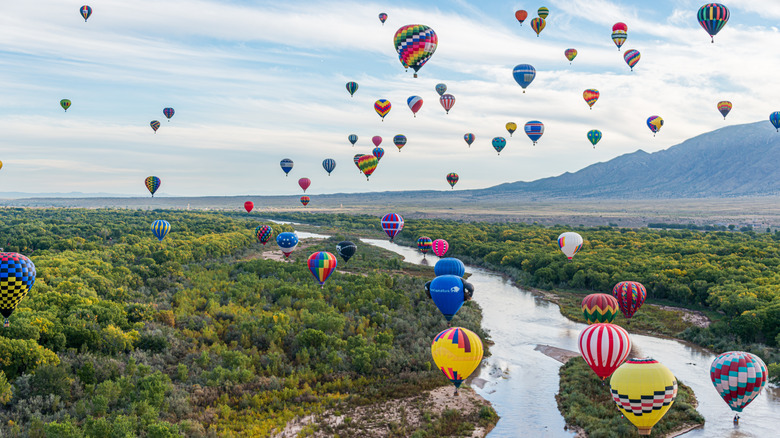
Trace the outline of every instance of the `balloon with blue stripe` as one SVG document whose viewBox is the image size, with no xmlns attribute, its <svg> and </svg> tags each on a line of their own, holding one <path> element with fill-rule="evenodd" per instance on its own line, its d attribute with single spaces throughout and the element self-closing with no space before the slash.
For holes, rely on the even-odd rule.
<svg viewBox="0 0 780 438">
<path fill-rule="evenodd" d="M 159 241 L 162 241 L 166 236 L 170 230 L 170 225 L 168 221 L 158 219 L 153 222 L 151 226 L 151 229 L 155 237 L 157 237 Z"/>
<path fill-rule="evenodd" d="M 325 169 L 328 174 L 329 177 L 331 173 L 335 168 L 336 166 L 336 163 L 334 159 L 329 158 L 324 160 L 322 164 L 324 169 Z"/>
</svg>

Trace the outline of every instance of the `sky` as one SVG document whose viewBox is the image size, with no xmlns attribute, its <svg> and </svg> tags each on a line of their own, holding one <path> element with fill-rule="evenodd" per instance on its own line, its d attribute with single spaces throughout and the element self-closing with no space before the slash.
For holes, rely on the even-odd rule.
<svg viewBox="0 0 780 438">
<path fill-rule="evenodd" d="M 773 0 L 734 0 L 727 3 L 732 17 L 712 42 L 695 17 L 703 1 L 647 1 L 555 0 L 526 2 L 481 0 L 368 2 L 346 1 L 86 0 L 94 12 L 86 23 L 78 12 L 85 0 L 37 0 L 8 3 L 0 19 L 0 160 L 0 192 L 94 192 L 148 196 L 142 180 L 154 174 L 163 180 L 158 194 L 172 196 L 275 195 L 303 194 L 296 181 L 303 176 L 313 180 L 306 194 L 424 189 L 450 190 L 445 178 L 450 171 L 461 176 L 455 189 L 473 189 L 558 175 L 641 149 L 652 153 L 721 127 L 764 120 L 780 106 L 780 83 L 774 80 L 780 61 L 773 53 L 779 39 L 780 2 Z M 396 29 L 407 24 L 427 24 L 438 34 L 438 48 L 416 78 L 400 64 L 392 41 Z M 351 161 L 356 153 L 372 153 L 374 135 L 382 136 L 385 154 L 368 182 Z M 538 74 L 524 94 L 511 75 L 517 64 L 533 64 Z M 543 121 L 546 132 L 534 147 L 521 126 L 531 120 Z M 628 24 L 628 39 L 619 52 L 610 37 L 613 23 L 620 21 Z M 444 82 L 457 102 L 446 115 L 434 87 Z M 551 10 L 539 38 L 529 25 L 541 5 Z M 394 105 L 384 121 L 374 112 L 373 103 L 383 97 Z M 640 51 L 642 57 L 632 73 L 621 55 L 632 48 Z M 665 124 L 655 138 L 645 123 L 650 115 L 661 115 Z M 588 88 L 598 89 L 602 95 L 591 111 L 581 95 Z M 415 118 L 405 102 L 413 94 L 425 102 Z M 725 121 L 715 107 L 718 101 L 729 100 L 735 106 Z M 508 144 L 499 156 L 491 147 L 492 137 L 505 136 Z M 595 150 L 585 136 L 591 128 L 603 131 Z M 406 134 L 408 144 L 399 152 L 391 140 L 395 134 Z M 334 158 L 338 165 L 330 177 L 321 166 L 324 159 Z M 285 157 L 296 163 L 287 178 L 278 164 Z M 351 98 L 344 85 L 349 81 L 358 81 L 359 90 Z M 513 15 L 520 8 L 530 15 L 521 26 Z M 567 47 L 579 50 L 572 64 L 563 55 Z M 468 148 L 462 135 L 473 132 L 477 140 Z M 167 122 L 161 110 L 173 106 L 176 114 Z M 505 128 L 507 121 L 520 126 L 511 138 Z M 65 97 L 73 102 L 67 113 L 58 104 Z M 157 119 L 163 124 L 155 134 L 148 124 Z M 354 148 L 346 139 L 353 132 L 360 138 Z M 383 26 L 377 17 L 380 12 L 389 14 Z"/>
</svg>

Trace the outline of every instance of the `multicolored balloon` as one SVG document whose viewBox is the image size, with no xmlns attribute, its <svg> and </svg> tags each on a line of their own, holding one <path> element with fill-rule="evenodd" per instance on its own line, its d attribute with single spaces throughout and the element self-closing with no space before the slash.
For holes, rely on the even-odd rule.
<svg viewBox="0 0 780 438">
<path fill-rule="evenodd" d="M 447 321 L 451 321 L 454 316 L 462 306 L 465 301 L 465 291 L 464 282 L 460 276 L 454 275 L 438 275 L 428 286 L 429 293 L 434 302 Z"/>
<path fill-rule="evenodd" d="M 645 287 L 641 283 L 633 281 L 622 281 L 614 286 L 612 294 L 617 300 L 621 311 L 626 319 L 630 319 L 646 300 L 647 294 Z"/>
<path fill-rule="evenodd" d="M 153 176 L 148 176 L 145 180 L 145 185 L 147 189 L 151 194 L 152 198 L 153 197 L 155 192 L 159 189 L 161 183 L 161 179 L 159 177 Z"/>
<path fill-rule="evenodd" d="M 472 143 L 473 143 L 475 139 L 475 135 L 472 133 L 467 133 L 464 135 L 464 139 L 468 146 L 470 147 Z"/>
<path fill-rule="evenodd" d="M 346 88 L 352 97 L 357 90 L 358 88 L 358 86 L 357 82 L 351 81 L 346 83 Z"/>
<path fill-rule="evenodd" d="M 524 94 L 527 86 L 534 80 L 536 75 L 536 71 L 534 67 L 528 64 L 521 64 L 516 66 L 513 70 L 513 76 L 515 80 L 523 89 Z"/>
<path fill-rule="evenodd" d="M 399 55 L 399 59 L 404 66 L 412 68 L 415 71 L 414 76 L 416 79 L 418 70 L 431 58 L 436 49 L 438 40 L 436 33 L 429 27 L 424 25 L 414 24 L 412 25 L 403 26 L 397 30 L 394 36 L 394 45 Z"/>
<path fill-rule="evenodd" d="M 729 101 L 721 101 L 717 103 L 717 108 L 719 111 L 723 116 L 724 120 L 733 107 L 732 103 Z"/>
<path fill-rule="evenodd" d="M 80 9 L 80 14 L 84 19 L 86 23 L 89 17 L 90 17 L 92 13 L 92 9 L 91 7 L 87 5 L 83 5 Z"/>
<path fill-rule="evenodd" d="M 776 129 L 776 130 L 780 131 L 780 111 L 777 111 L 770 114 L 769 119 L 772 124 Z"/>
<path fill-rule="evenodd" d="M 310 203 L 310 197 L 308 196 L 302 196 L 300 199 L 301 204 L 305 207 Z"/>
<path fill-rule="evenodd" d="M 395 213 L 390 213 L 382 217 L 381 222 L 382 229 L 383 229 L 390 239 L 390 242 L 393 242 L 394 237 L 402 230 L 404 225 L 404 221 L 402 217 Z"/>
<path fill-rule="evenodd" d="M 154 120 L 150 122 L 150 125 L 154 132 L 156 133 L 156 132 L 159 128 L 161 125 L 159 121 L 155 120 Z"/>
<path fill-rule="evenodd" d="M 348 137 L 348 141 L 354 146 L 358 140 L 358 136 L 355 134 L 350 134 Z"/>
<path fill-rule="evenodd" d="M 538 38 L 541 32 L 544 28 L 545 28 L 546 24 L 545 20 L 542 18 L 537 17 L 531 20 L 530 25 L 533 31 L 534 30 L 537 34 Z"/>
<path fill-rule="evenodd" d="M 585 328 L 579 335 L 578 343 L 581 354 L 593 371 L 603 380 L 610 376 L 627 358 L 631 349 L 631 342 L 627 331 L 618 325 L 607 323 L 594 323 Z"/>
<path fill-rule="evenodd" d="M 494 149 L 498 152 L 498 156 L 500 153 L 506 146 L 506 142 L 505 138 L 501 137 L 496 137 L 492 139 L 492 145 Z"/>
<path fill-rule="evenodd" d="M 596 145 L 602 138 L 602 133 L 600 130 L 596 130 L 594 129 L 587 132 L 587 139 L 592 143 L 594 150 Z"/>
<path fill-rule="evenodd" d="M 399 134 L 399 135 L 394 136 L 393 140 L 394 144 L 398 149 L 399 153 L 406 144 L 407 142 L 407 139 L 405 135 L 403 135 Z"/>
<path fill-rule="evenodd" d="M 282 169 L 285 173 L 285 176 L 288 176 L 289 172 L 293 169 L 294 163 L 291 159 L 287 158 L 284 159 L 280 161 L 280 165 Z"/>
<path fill-rule="evenodd" d="M 407 99 L 407 103 L 410 109 L 413 113 L 414 117 L 416 117 L 416 114 L 420 109 L 423 103 L 423 99 L 419 96 L 414 95 L 416 96 L 411 96 Z"/>
<path fill-rule="evenodd" d="M 619 305 L 616 299 L 611 295 L 600 293 L 587 295 L 582 301 L 581 308 L 583 312 L 583 316 L 588 324 L 601 323 L 611 323 L 619 310 Z"/>
<path fill-rule="evenodd" d="M 417 239 L 417 246 L 419 251 L 425 256 L 429 251 L 432 247 L 432 239 L 428 237 L 424 236 L 422 236 Z"/>
<path fill-rule="evenodd" d="M 720 355 L 712 362 L 710 371 L 712 383 L 720 395 L 733 411 L 740 412 L 758 396 L 767 383 L 768 379 L 768 370 L 764 362 L 757 356 L 750 353 L 738 351 L 730 351 Z"/>
<path fill-rule="evenodd" d="M 517 124 L 513 122 L 508 122 L 505 126 L 507 130 L 510 134 L 510 138 L 514 132 L 515 132 L 517 128 Z"/>
<path fill-rule="evenodd" d="M 264 246 L 265 246 L 272 236 L 273 230 L 269 225 L 262 225 L 255 228 L 255 234 L 259 242 Z"/>
<path fill-rule="evenodd" d="M 631 359 L 617 369 L 612 376 L 610 383 L 611 395 L 622 415 L 637 427 L 639 436 L 650 435 L 653 427 L 669 410 L 676 399 L 678 388 L 677 380 L 671 371 L 665 366 L 653 359 L 648 358 L 644 359 Z"/>
<path fill-rule="evenodd" d="M 287 259 L 297 246 L 299 242 L 298 236 L 293 232 L 283 232 L 278 234 L 276 240 L 277 244 Z"/>
<path fill-rule="evenodd" d="M 586 89 L 583 93 L 583 98 L 592 110 L 592 106 L 596 103 L 600 96 L 600 94 L 598 90 L 594 89 Z"/>
<path fill-rule="evenodd" d="M 381 21 L 382 25 L 384 24 L 388 16 L 386 13 L 380 13 L 378 16 L 379 20 Z"/>
<path fill-rule="evenodd" d="M 453 189 L 454 189 L 454 185 L 459 181 L 459 177 L 457 173 L 452 172 L 447 174 L 446 179 Z"/>
<path fill-rule="evenodd" d="M 249 213 L 253 210 L 254 206 L 253 202 L 251 201 L 246 201 L 244 204 L 244 206 L 245 210 Z"/>
<path fill-rule="evenodd" d="M 169 231 L 171 226 L 167 221 L 158 219 L 153 222 L 151 226 L 151 229 L 155 237 L 157 237 L 160 242 L 165 238 Z"/>
<path fill-rule="evenodd" d="M 0 313 L 4 318 L 4 327 L 10 327 L 9 317 L 14 311 L 21 300 L 27 295 L 34 284 L 36 277 L 36 269 L 32 261 L 24 255 L 12 252 L 2 252 L 0 255 L 0 292 Z"/>
<path fill-rule="evenodd" d="M 621 22 L 615 23 L 612 28 L 612 39 L 615 44 L 619 50 L 625 42 L 627 38 L 627 24 Z"/>
<path fill-rule="evenodd" d="M 527 17 L 528 15 L 527 11 L 523 10 L 517 10 L 515 13 L 515 17 L 519 22 L 521 26 L 524 21 Z"/>
<path fill-rule="evenodd" d="M 328 174 L 329 177 L 331 173 L 335 168 L 336 166 L 336 163 L 334 159 L 328 158 L 323 161 L 322 165 L 324 169 Z"/>
<path fill-rule="evenodd" d="M 374 108 L 377 113 L 382 119 L 383 122 L 385 116 L 389 113 L 392 107 L 391 103 L 385 99 L 379 99 L 374 103 Z"/>
<path fill-rule="evenodd" d="M 307 178 L 303 177 L 305 178 L 300 178 L 298 182 L 299 185 L 303 190 L 305 194 L 307 188 L 311 185 L 311 180 L 308 178 Z"/>
<path fill-rule="evenodd" d="M 325 251 L 319 251 L 310 255 L 307 260 L 307 266 L 317 282 L 324 287 L 324 283 L 336 269 L 337 265 L 337 258 L 332 253 Z"/>
<path fill-rule="evenodd" d="M 583 238 L 578 233 L 574 232 L 565 232 L 559 235 L 557 240 L 558 242 L 559 248 L 566 256 L 568 260 L 572 260 L 573 256 L 582 248 L 583 242 Z"/>
<path fill-rule="evenodd" d="M 170 107 L 166 107 L 165 109 L 164 107 L 163 113 L 168 120 L 169 123 L 170 121 L 170 120 L 173 116 L 175 113 L 174 109 Z"/>
<path fill-rule="evenodd" d="M 447 115 L 452 106 L 455 104 L 455 99 L 453 95 L 449 94 L 445 94 L 440 97 L 440 103 L 445 110 Z"/>
<path fill-rule="evenodd" d="M 364 155 L 362 154 L 356 154 L 355 156 L 354 154 L 353 160 L 356 166 L 357 167 L 358 167 L 360 173 L 362 173 L 362 168 L 361 170 L 359 163 L 359 159 Z"/>
<path fill-rule="evenodd" d="M 375 170 L 378 164 L 378 160 L 376 156 L 372 155 L 362 155 L 358 160 L 358 166 L 362 173 L 366 176 L 367 180 Z"/>
<path fill-rule="evenodd" d="M 470 330 L 458 327 L 452 327 L 441 332 L 434 337 L 431 347 L 432 356 L 436 365 L 442 372 L 455 386 L 457 396 L 459 386 L 477 367 L 481 362 L 483 355 L 483 346 L 479 337 Z"/>
<path fill-rule="evenodd" d="M 67 99 L 62 99 L 60 102 L 61 107 L 63 108 L 66 113 L 68 109 L 71 105 L 71 100 Z"/>
<path fill-rule="evenodd" d="M 343 241 L 338 243 L 336 247 L 338 253 L 343 259 L 345 263 L 356 253 L 357 248 L 354 242 L 348 241 Z"/>
<path fill-rule="evenodd" d="M 538 16 L 543 19 L 546 19 L 549 14 L 549 9 L 546 7 L 540 7 L 537 12 Z"/>
<path fill-rule="evenodd" d="M 435 88 L 436 92 L 441 96 L 446 92 L 447 88 L 446 84 L 442 83 L 440 83 L 435 86 Z"/>
<path fill-rule="evenodd" d="M 570 62 L 571 63 L 576 57 L 578 53 L 579 52 L 575 49 L 573 48 L 569 48 L 564 51 L 565 58 L 566 57 Z"/>
<path fill-rule="evenodd" d="M 377 147 L 381 144 L 383 139 L 382 138 L 381 136 L 373 136 L 372 139 L 372 143 Z"/>
<path fill-rule="evenodd" d="M 432 242 L 432 248 L 435 255 L 439 257 L 443 257 L 446 253 L 448 251 L 449 245 L 447 241 L 443 239 L 437 239 Z"/>
<path fill-rule="evenodd" d="M 655 134 L 656 133 L 660 130 L 663 125 L 664 121 L 663 120 L 660 116 L 654 115 L 648 118 L 646 123 L 647 123 L 648 128 Z"/>
<path fill-rule="evenodd" d="M 535 145 L 544 132 L 544 126 L 542 122 L 538 121 L 529 121 L 524 125 L 524 130 L 527 135 L 532 141 L 534 146 Z"/>
<path fill-rule="evenodd" d="M 698 12 L 697 17 L 699 23 L 711 37 L 711 42 L 714 43 L 714 37 L 725 25 L 728 22 L 730 15 L 729 9 L 724 5 L 716 3 L 708 3 L 701 7 Z"/>
<path fill-rule="evenodd" d="M 376 158 L 379 162 L 384 155 L 384 149 L 378 146 L 373 149 L 372 153 Z"/>
<path fill-rule="evenodd" d="M 641 56 L 638 50 L 631 49 L 624 53 L 624 59 L 627 64 L 633 72 L 633 68 L 639 61 Z"/>
</svg>

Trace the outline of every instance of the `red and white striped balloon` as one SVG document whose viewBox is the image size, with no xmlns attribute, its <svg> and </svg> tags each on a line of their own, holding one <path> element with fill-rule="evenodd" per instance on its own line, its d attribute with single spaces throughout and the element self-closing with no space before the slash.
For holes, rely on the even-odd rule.
<svg viewBox="0 0 780 438">
<path fill-rule="evenodd" d="M 579 348 L 583 357 L 596 374 L 603 379 L 609 377 L 627 358 L 631 349 L 631 342 L 627 331 L 618 325 L 607 323 L 597 323 L 589 326 L 582 331 L 579 336 Z"/>
</svg>

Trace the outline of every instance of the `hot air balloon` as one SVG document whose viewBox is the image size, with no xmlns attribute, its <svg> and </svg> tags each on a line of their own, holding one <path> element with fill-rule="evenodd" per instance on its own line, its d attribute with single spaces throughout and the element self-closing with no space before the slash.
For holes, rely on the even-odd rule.
<svg viewBox="0 0 780 438">
<path fill-rule="evenodd" d="M 419 251 L 425 256 L 432 246 L 432 239 L 428 237 L 424 236 L 417 238 L 417 246 Z"/>
<path fill-rule="evenodd" d="M 156 133 L 156 132 L 159 128 L 161 125 L 159 121 L 155 120 L 154 120 L 150 122 L 150 125 L 154 132 Z"/>
<path fill-rule="evenodd" d="M 549 9 L 546 7 L 540 7 L 537 12 L 538 16 L 543 19 L 546 19 L 549 14 Z"/>
<path fill-rule="evenodd" d="M 527 17 L 528 15 L 527 11 L 523 10 L 518 10 L 515 13 L 515 17 L 519 22 L 521 26 L 522 24 Z"/>
<path fill-rule="evenodd" d="M 582 301 L 581 308 L 583 312 L 583 316 L 588 324 L 601 323 L 611 323 L 619 310 L 619 306 L 617 300 L 611 295 L 600 293 L 587 295 Z"/>
<path fill-rule="evenodd" d="M 731 351 L 719 355 L 712 363 L 710 371 L 712 382 L 720 395 L 733 411 L 740 412 L 758 396 L 768 380 L 768 369 L 762 360 L 754 354 L 738 351 Z"/>
<path fill-rule="evenodd" d="M 2 161 L 0 161 L 0 169 L 2 169 L 3 165 Z"/>
<path fill-rule="evenodd" d="M 663 119 L 659 116 L 653 115 L 648 118 L 646 123 L 648 127 L 654 134 L 658 132 L 663 125 Z"/>
<path fill-rule="evenodd" d="M 539 37 L 539 35 L 544 28 L 545 28 L 546 24 L 545 20 L 542 18 L 536 17 L 538 18 L 533 18 L 530 23 L 531 28 L 537 33 L 537 37 Z"/>
<path fill-rule="evenodd" d="M 622 281 L 614 286 L 612 294 L 617 300 L 621 311 L 626 319 L 630 319 L 645 301 L 647 295 L 645 287 L 641 283 L 632 281 Z"/>
<path fill-rule="evenodd" d="M 613 25 L 612 29 L 613 33 L 614 31 L 618 31 L 627 32 L 628 29 L 626 24 L 621 22 L 618 22 Z"/>
<path fill-rule="evenodd" d="M 62 99 L 60 102 L 61 107 L 63 108 L 66 113 L 68 109 L 71 105 L 71 101 L 68 99 Z"/>
<path fill-rule="evenodd" d="M 407 99 L 407 103 L 410 109 L 413 113 L 414 117 L 416 117 L 416 114 L 420 109 L 423 103 L 423 99 L 419 96 L 414 95 L 416 96 L 411 96 Z"/>
<path fill-rule="evenodd" d="M 599 142 L 602 137 L 602 132 L 599 130 L 594 130 L 596 129 L 588 131 L 587 135 L 587 139 L 592 143 L 594 150 L 596 145 Z"/>
<path fill-rule="evenodd" d="M 392 105 L 388 100 L 384 99 L 379 99 L 374 103 L 374 108 L 377 113 L 382 119 L 383 122 L 385 116 L 390 112 Z"/>
<path fill-rule="evenodd" d="M 384 154 L 384 149 L 378 146 L 373 149 L 372 153 L 377 159 L 377 161 L 380 161 Z"/>
<path fill-rule="evenodd" d="M 375 170 L 378 164 L 378 160 L 376 156 L 372 155 L 362 155 L 358 160 L 358 166 L 362 173 L 367 176 L 367 181 L 371 175 Z"/>
<path fill-rule="evenodd" d="M 307 260 L 307 264 L 309 269 L 316 281 L 318 281 L 320 285 L 324 287 L 324 283 L 335 270 L 337 266 L 337 258 L 332 253 L 325 251 L 319 251 L 310 255 Z"/>
<path fill-rule="evenodd" d="M 721 101 L 717 103 L 717 108 L 719 111 L 723 116 L 724 120 L 733 107 L 732 103 L 729 101 Z"/>
<path fill-rule="evenodd" d="M 496 137 L 492 139 L 492 145 L 494 148 L 498 153 L 500 156 L 500 152 L 505 148 L 506 144 L 506 142 L 505 138 L 501 137 Z"/>
<path fill-rule="evenodd" d="M 348 141 L 354 146 L 358 140 L 358 136 L 355 134 L 350 134 L 348 137 Z"/>
<path fill-rule="evenodd" d="M 298 182 L 299 185 L 303 190 L 305 194 L 307 188 L 311 185 L 311 180 L 308 178 L 307 178 L 303 177 L 305 178 L 300 178 Z"/>
<path fill-rule="evenodd" d="M 92 9 L 91 7 L 87 5 L 83 5 L 80 9 L 80 14 L 84 19 L 86 23 L 89 17 L 90 17 L 92 13 Z"/>
<path fill-rule="evenodd" d="M 615 23 L 612 28 L 612 39 L 616 46 L 619 51 L 621 47 L 627 39 L 627 24 L 621 22 Z"/>
<path fill-rule="evenodd" d="M 253 210 L 254 206 L 253 202 L 251 201 L 247 201 L 244 203 L 244 207 L 249 214 L 252 210 Z"/>
<path fill-rule="evenodd" d="M 441 258 L 434 266 L 434 272 L 436 276 L 449 275 L 453 275 L 459 277 L 463 277 L 465 274 L 465 266 L 462 261 L 456 258 L 449 257 L 447 258 Z"/>
<path fill-rule="evenodd" d="M 523 89 L 524 94 L 527 86 L 535 79 L 536 71 L 534 67 L 528 64 L 521 64 L 516 66 L 513 70 L 513 76 L 515 80 Z"/>
<path fill-rule="evenodd" d="M 402 217 L 395 213 L 390 213 L 382 217 L 381 221 L 381 225 L 383 229 L 389 237 L 391 242 L 393 242 L 394 237 L 402 230 L 404 225 L 404 221 Z"/>
<path fill-rule="evenodd" d="M 455 103 L 455 97 L 450 94 L 445 94 L 440 97 L 440 102 L 442 106 L 445 110 L 447 114 L 452 107 Z"/>
<path fill-rule="evenodd" d="M 335 168 L 336 166 L 336 163 L 334 159 L 328 158 L 323 161 L 322 165 L 324 169 L 328 174 L 329 177 L 331 173 Z"/>
<path fill-rule="evenodd" d="M 351 81 L 346 83 L 346 88 L 352 97 L 357 90 L 358 88 L 358 86 L 357 82 Z"/>
<path fill-rule="evenodd" d="M 301 204 L 305 207 L 309 204 L 310 200 L 310 197 L 308 196 L 302 196 L 300 199 Z"/>
<path fill-rule="evenodd" d="M 291 159 L 287 158 L 286 158 L 282 160 L 281 159 L 280 165 L 282 169 L 285 173 L 285 176 L 288 176 L 289 172 L 293 169 L 294 163 Z"/>
<path fill-rule="evenodd" d="M 627 358 L 631 349 L 631 342 L 627 331 L 618 325 L 607 323 L 594 323 L 585 328 L 580 334 L 578 342 L 580 351 L 584 359 L 597 375 L 603 380 L 610 376 Z"/>
<path fill-rule="evenodd" d="M 155 176 L 150 176 L 145 179 L 145 185 L 153 197 L 155 192 L 157 191 L 160 186 L 161 182 L 160 178 L 159 178 Z"/>
<path fill-rule="evenodd" d="M 345 263 L 356 253 L 357 248 L 354 242 L 348 241 L 342 241 L 337 244 L 336 248 L 338 253 L 343 259 Z"/>
<path fill-rule="evenodd" d="M 475 135 L 472 133 L 467 133 L 464 135 L 464 139 L 466 143 L 467 143 L 469 147 L 473 143 L 475 139 Z"/>
<path fill-rule="evenodd" d="M 166 107 L 165 109 L 164 107 L 163 113 L 168 120 L 169 123 L 170 121 L 170 120 L 173 116 L 175 113 L 174 109 L 170 107 Z"/>
<path fill-rule="evenodd" d="M 572 48 L 567 48 L 564 52 L 565 57 L 570 61 L 570 65 L 577 55 L 578 53 L 576 49 Z"/>
<path fill-rule="evenodd" d="M 382 138 L 381 136 L 376 136 L 372 137 L 372 143 L 377 147 L 381 144 L 383 139 Z"/>
<path fill-rule="evenodd" d="M 443 239 L 437 239 L 432 242 L 432 247 L 434 254 L 439 257 L 443 257 L 448 250 L 449 246 L 447 241 Z"/>
<path fill-rule="evenodd" d="M 355 164 L 358 168 L 360 173 L 362 173 L 362 171 L 359 164 L 359 159 L 364 155 L 362 154 L 356 154 L 355 156 L 354 154 L 353 160 Z"/>
<path fill-rule="evenodd" d="M 778 131 L 780 131 L 780 111 L 776 111 L 776 112 L 771 113 L 769 119 L 772 124 L 776 129 Z"/>
<path fill-rule="evenodd" d="M 255 234 L 259 242 L 264 246 L 270 239 L 274 229 L 268 225 L 260 225 L 255 230 Z"/>
<path fill-rule="evenodd" d="M 393 141 L 399 152 L 401 151 L 401 148 L 403 148 L 407 142 L 407 140 L 406 136 L 402 135 L 398 135 L 394 136 Z"/>
<path fill-rule="evenodd" d="M 414 75 L 415 79 L 419 70 L 430 58 L 436 50 L 438 40 L 435 32 L 430 27 L 423 25 L 415 24 L 411 25 L 403 26 L 397 30 L 394 36 L 394 45 L 399 55 L 399 59 L 404 66 L 411 68 L 415 71 Z"/>
<path fill-rule="evenodd" d="M 565 232 L 558 236 L 558 243 L 559 247 L 570 261 L 576 253 L 581 249 L 583 242 L 583 238 L 578 233 L 572 232 Z"/>
<path fill-rule="evenodd" d="M 170 225 L 167 221 L 158 219 L 153 222 L 151 226 L 151 229 L 155 237 L 157 237 L 160 242 L 165 238 L 168 233 L 170 229 Z"/>
<path fill-rule="evenodd" d="M 378 17 L 382 24 L 384 24 L 388 16 L 386 13 L 380 13 L 378 16 Z"/>
<path fill-rule="evenodd" d="M 465 292 L 464 281 L 460 276 L 454 275 L 438 275 L 428 286 L 428 290 L 434 302 L 447 321 L 451 321 L 454 316 L 462 306 L 465 301 Z"/>
<path fill-rule="evenodd" d="M 697 16 L 699 23 L 711 37 L 711 42 L 714 43 L 714 37 L 725 25 L 729 19 L 730 13 L 727 7 L 721 4 L 715 3 L 708 3 L 701 7 L 698 12 Z"/>
<path fill-rule="evenodd" d="M 278 245 L 286 258 L 292 253 L 297 246 L 299 241 L 298 236 L 293 232 L 283 232 L 278 234 L 276 240 Z"/>
<path fill-rule="evenodd" d="M 447 174 L 446 179 L 449 184 L 450 184 L 452 189 L 454 189 L 454 185 L 458 182 L 459 178 L 458 174 L 453 172 Z"/>
<path fill-rule="evenodd" d="M 483 356 L 483 347 L 480 338 L 470 330 L 458 327 L 452 327 L 441 332 L 434 337 L 431 348 L 432 355 L 436 365 L 443 373 L 456 387 L 455 395 L 457 395 L 459 386 L 479 365 Z"/>
<path fill-rule="evenodd" d="M 583 93 L 583 98 L 592 110 L 592 106 L 596 103 L 599 98 L 600 94 L 598 90 L 594 89 L 586 89 Z"/>
<path fill-rule="evenodd" d="M 19 303 L 28 293 L 33 286 L 36 278 L 36 269 L 32 261 L 24 255 L 12 252 L 2 252 L 0 255 L 0 313 L 4 318 L 4 327 L 10 327 L 9 317 L 14 311 Z"/>
<path fill-rule="evenodd" d="M 668 368 L 655 360 L 648 358 L 644 359 L 630 359 L 615 371 L 610 381 L 611 395 L 621 413 L 637 427 L 639 436 L 650 435 L 652 428 L 669 410 L 676 399 L 678 387 L 676 378 Z"/>
<path fill-rule="evenodd" d="M 639 62 L 640 58 L 640 51 L 632 49 L 624 53 L 624 59 L 627 64 L 633 72 L 633 67 Z"/>
<path fill-rule="evenodd" d="M 435 88 L 436 92 L 441 96 L 446 92 L 447 88 L 446 84 L 442 83 L 440 83 L 435 86 Z"/>
<path fill-rule="evenodd" d="M 510 133 L 510 138 L 514 132 L 515 132 L 517 128 L 517 124 L 513 122 L 509 122 L 506 124 L 506 128 L 509 133 Z"/>
<path fill-rule="evenodd" d="M 526 134 L 532 141 L 534 146 L 536 144 L 539 138 L 543 135 L 544 131 L 544 126 L 542 122 L 538 121 L 530 121 L 525 124 L 524 129 Z"/>
</svg>

